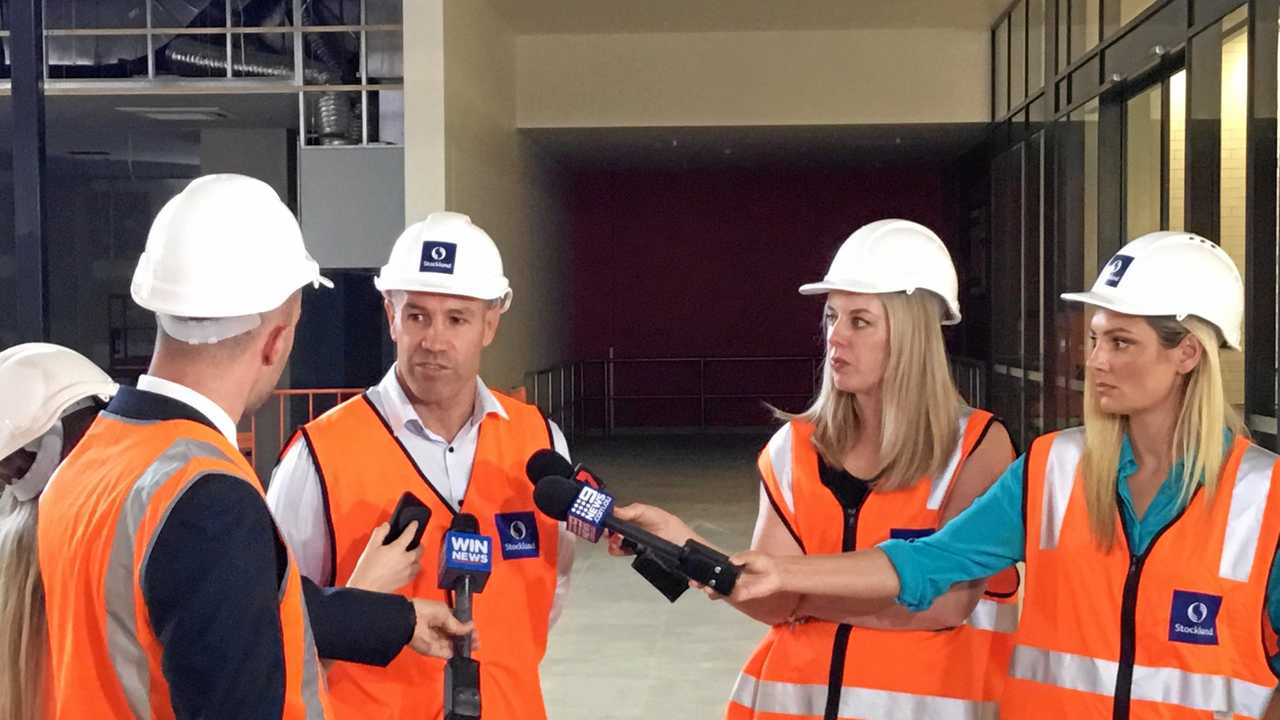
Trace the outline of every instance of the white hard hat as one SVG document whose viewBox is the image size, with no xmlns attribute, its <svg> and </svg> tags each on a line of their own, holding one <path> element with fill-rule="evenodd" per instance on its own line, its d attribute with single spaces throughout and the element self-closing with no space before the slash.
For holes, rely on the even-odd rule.
<svg viewBox="0 0 1280 720">
<path fill-rule="evenodd" d="M 1180 321 L 1189 316 L 1196 316 L 1215 326 L 1223 343 L 1232 349 L 1241 350 L 1241 334 L 1244 310 L 1244 288 L 1238 269 L 1228 254 L 1216 244 L 1196 234 L 1184 232 L 1158 231 L 1141 236 L 1121 248 L 1102 270 L 1089 292 L 1062 293 L 1063 300 L 1089 304 L 1124 314 L 1153 317 L 1172 316 Z"/>
<path fill-rule="evenodd" d="M 921 224 L 901 219 L 886 219 L 870 223 L 859 228 L 845 240 L 837 252 L 823 281 L 800 286 L 800 293 L 806 295 L 824 294 L 835 291 L 877 294 L 899 292 L 910 294 L 919 289 L 928 290 L 945 303 L 946 311 L 942 324 L 951 325 L 960 322 L 957 274 L 946 246 L 933 231 Z"/>
<path fill-rule="evenodd" d="M 512 293 L 497 246 L 486 232 L 472 223 L 470 217 L 459 213 L 443 211 L 430 214 L 426 219 L 409 226 L 395 242 L 388 261 L 375 280 L 375 287 L 382 292 L 396 291 L 426 292 L 488 300 L 502 299 L 502 313 L 510 307 Z"/>
<path fill-rule="evenodd" d="M 0 387 L 4 388 L 5 400 L 0 409 L 0 458 L 6 457 L 38 439 L 53 427 L 67 411 L 81 401 L 96 396 L 105 401 L 116 393 L 117 384 L 88 359 L 71 349 L 48 343 L 28 343 L 11 347 L 0 353 Z"/>
<path fill-rule="evenodd" d="M 212 342 L 247 331 L 259 325 L 257 315 L 280 307 L 295 291 L 307 285 L 332 287 L 332 283 L 321 275 L 318 263 L 307 253 L 296 218 L 271 187 L 260 180 L 237 174 L 216 174 L 197 178 L 163 207 L 152 224 L 144 253 L 139 259 L 131 286 L 132 297 L 139 306 L 157 313 L 167 333 L 178 339 L 193 343 Z"/>
</svg>

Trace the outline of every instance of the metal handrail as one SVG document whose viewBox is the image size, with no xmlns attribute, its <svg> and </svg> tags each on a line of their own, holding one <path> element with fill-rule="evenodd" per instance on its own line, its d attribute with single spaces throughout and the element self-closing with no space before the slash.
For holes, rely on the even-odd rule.
<svg viewBox="0 0 1280 720">
<path fill-rule="evenodd" d="M 807 398 L 815 395 L 820 382 L 821 356 L 679 356 L 673 357 L 604 358 L 572 362 L 527 373 L 525 383 L 529 401 L 537 406 L 572 438 L 586 430 L 586 407 L 592 403 L 604 403 L 603 433 L 609 437 L 618 428 L 616 410 L 619 402 L 697 400 L 699 405 L 699 428 L 707 428 L 707 406 L 709 401 L 775 398 Z M 719 363 L 756 363 L 761 362 L 787 363 L 804 362 L 809 364 L 811 391 L 807 393 L 783 392 L 753 392 L 711 393 L 707 391 L 707 365 Z M 617 371 L 620 366 L 655 364 L 691 364 L 697 363 L 698 392 L 618 393 L 617 388 Z M 958 390 L 968 404 L 983 408 L 987 400 L 988 368 L 984 362 L 952 355 L 950 362 L 952 375 Z M 589 368 L 598 368 L 603 386 L 602 395 L 586 395 L 586 373 Z"/>
</svg>

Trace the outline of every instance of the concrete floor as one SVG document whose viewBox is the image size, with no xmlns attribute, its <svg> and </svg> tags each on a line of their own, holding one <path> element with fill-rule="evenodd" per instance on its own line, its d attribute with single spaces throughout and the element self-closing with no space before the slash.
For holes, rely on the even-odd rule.
<svg viewBox="0 0 1280 720">
<path fill-rule="evenodd" d="M 691 589 L 673 606 L 632 570 L 628 560 L 609 556 L 603 543 L 593 546 L 579 542 L 569 599 L 558 625 L 552 630 L 548 653 L 540 671 L 550 720 L 712 719 L 721 717 L 738 671 L 767 629 L 762 625 Z M 706 435 L 670 437 L 651 436 L 579 441 L 573 449 L 575 460 L 584 462 L 605 479 L 620 504 L 639 500 L 669 509 L 718 546 L 736 551 L 748 547 L 759 498 L 755 457 L 768 435 Z"/>
</svg>

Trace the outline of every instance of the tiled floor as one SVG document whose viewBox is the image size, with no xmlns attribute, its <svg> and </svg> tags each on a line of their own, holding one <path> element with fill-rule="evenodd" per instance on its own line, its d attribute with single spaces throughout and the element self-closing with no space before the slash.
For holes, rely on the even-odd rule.
<svg viewBox="0 0 1280 720">
<path fill-rule="evenodd" d="M 550 720 L 718 719 L 741 666 L 767 629 L 722 603 L 713 603 L 701 594 L 690 590 L 673 606 L 635 574 L 628 561 L 608 556 L 603 546 L 579 543 L 570 596 L 564 614 L 551 634 L 548 655 L 542 666 L 542 679 Z M 754 457 L 768 437 L 751 435 L 642 437 L 577 442 L 574 459 L 585 462 L 607 481 L 620 502 L 639 501 L 662 506 L 680 516 L 719 547 L 738 551 L 748 546 L 759 497 Z"/>
</svg>

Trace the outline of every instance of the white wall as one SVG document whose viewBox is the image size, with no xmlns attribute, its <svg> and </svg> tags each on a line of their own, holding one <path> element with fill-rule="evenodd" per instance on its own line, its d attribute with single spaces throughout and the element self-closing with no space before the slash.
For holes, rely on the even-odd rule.
<svg viewBox="0 0 1280 720">
<path fill-rule="evenodd" d="M 987 122 L 990 114 L 990 39 L 984 30 L 920 29 L 519 36 L 517 44 L 519 127 L 574 127 Z"/>
<path fill-rule="evenodd" d="M 430 212 L 445 209 L 444 53 L 444 0 L 411 0 L 403 5 L 404 62 L 405 182 L 405 225 L 424 217 Z"/>
</svg>

